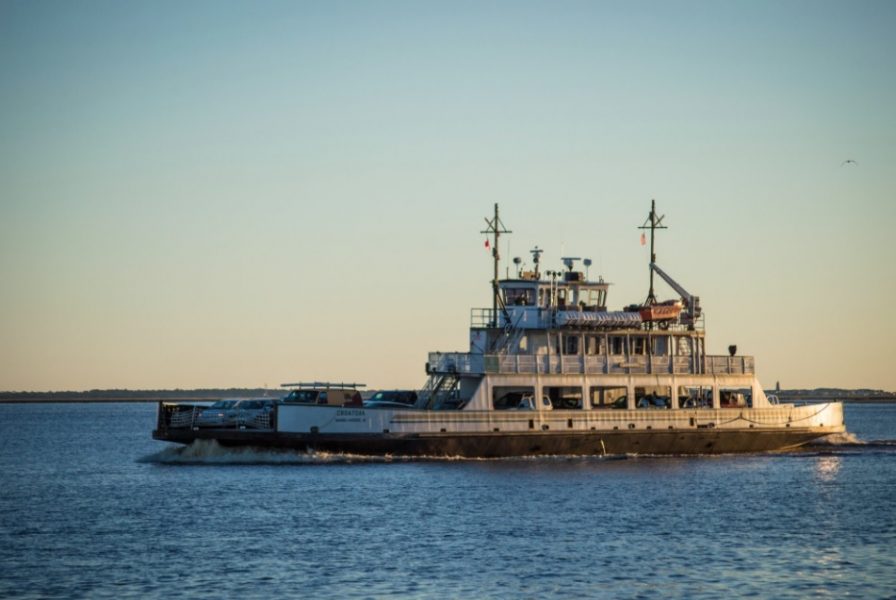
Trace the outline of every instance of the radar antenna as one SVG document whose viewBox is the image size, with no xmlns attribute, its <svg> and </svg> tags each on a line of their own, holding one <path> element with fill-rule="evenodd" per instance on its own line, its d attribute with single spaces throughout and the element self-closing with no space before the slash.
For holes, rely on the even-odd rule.
<svg viewBox="0 0 896 600">
<path fill-rule="evenodd" d="M 571 273 L 574 267 L 575 262 L 582 259 L 578 257 L 562 257 L 561 259 L 563 263 Z"/>
<path fill-rule="evenodd" d="M 666 215 L 658 216 L 655 209 L 655 199 L 651 200 L 651 210 L 646 221 L 639 229 L 650 229 L 650 251 L 651 255 L 650 264 L 650 283 L 649 292 L 644 305 L 651 305 L 656 304 L 656 299 L 654 291 L 654 270 L 651 266 L 656 263 L 656 256 L 654 248 L 654 237 L 656 229 L 668 229 L 661 223 Z"/>
<path fill-rule="evenodd" d="M 499 288 L 498 284 L 500 255 L 499 257 L 499 236 L 503 233 L 512 233 L 512 231 L 506 229 L 499 217 L 499 211 L 498 204 L 494 203 L 494 217 L 490 220 L 485 218 L 488 228 L 480 232 L 486 234 L 493 234 L 494 238 L 492 249 L 492 253 L 494 265 L 494 276 L 492 281 L 493 295 L 492 327 L 496 327 L 498 322 L 497 313 L 499 301 Z"/>
<path fill-rule="evenodd" d="M 540 261 L 540 257 L 543 252 L 544 251 L 537 246 L 530 251 L 531 255 L 532 253 L 533 262 L 535 266 L 535 278 L 540 279 L 539 267 Z"/>
</svg>

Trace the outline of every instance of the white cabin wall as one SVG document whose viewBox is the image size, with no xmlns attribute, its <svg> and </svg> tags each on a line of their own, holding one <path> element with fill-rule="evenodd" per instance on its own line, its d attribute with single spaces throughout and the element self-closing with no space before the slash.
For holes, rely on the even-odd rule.
<svg viewBox="0 0 896 600">
<path fill-rule="evenodd" d="M 547 335 L 543 332 L 532 331 L 527 333 L 528 353 L 535 355 L 545 355 L 549 353 L 548 348 L 549 348 Z"/>
<path fill-rule="evenodd" d="M 472 398 L 480 386 L 483 378 L 478 378 L 460 377 L 458 393 L 461 399 Z"/>
<path fill-rule="evenodd" d="M 765 393 L 759 381 L 755 377 L 752 382 L 751 390 L 752 396 L 752 408 L 763 407 L 767 407 L 771 406 Z"/>
<path fill-rule="evenodd" d="M 484 377 L 478 380 L 478 385 L 475 385 L 475 389 L 472 394 L 470 400 L 464 405 L 463 410 L 489 410 L 492 408 L 490 399 L 491 395 L 491 386 L 487 377 Z"/>
</svg>

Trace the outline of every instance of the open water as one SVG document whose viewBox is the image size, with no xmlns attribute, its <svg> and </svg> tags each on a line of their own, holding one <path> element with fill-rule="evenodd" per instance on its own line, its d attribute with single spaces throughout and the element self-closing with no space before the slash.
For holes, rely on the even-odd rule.
<svg viewBox="0 0 896 600">
<path fill-rule="evenodd" d="M 409 460 L 224 450 L 211 444 L 185 450 L 149 439 L 156 407 L 150 404 L 0 404 L 0 597 L 69 598 L 371 597 L 502 598 L 717 598 L 730 596 L 768 598 L 883 598 L 896 596 L 896 405 L 846 405 L 848 436 L 802 453 L 709 457 L 538 458 L 493 460 Z"/>
</svg>

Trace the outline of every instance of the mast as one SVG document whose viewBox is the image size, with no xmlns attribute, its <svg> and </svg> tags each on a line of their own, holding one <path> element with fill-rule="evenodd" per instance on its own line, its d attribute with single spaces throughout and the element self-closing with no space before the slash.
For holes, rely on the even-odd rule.
<svg viewBox="0 0 896 600">
<path fill-rule="evenodd" d="M 499 238 L 501 233 L 512 233 L 512 231 L 507 230 L 499 217 L 499 211 L 498 204 L 494 203 L 494 217 L 490 220 L 485 218 L 488 228 L 480 232 L 486 234 L 493 234 L 492 252 L 494 267 L 494 274 L 492 282 L 493 296 L 492 326 L 497 327 L 497 319 L 499 299 L 499 289 L 498 284 L 500 255 L 499 257 Z"/>
<path fill-rule="evenodd" d="M 655 199 L 651 200 L 651 210 L 646 221 L 639 229 L 650 229 L 650 251 L 651 255 L 649 268 L 650 274 L 650 284 L 648 296 L 644 305 L 651 305 L 656 304 L 656 299 L 654 291 L 654 271 L 653 266 L 656 262 L 654 239 L 656 229 L 666 229 L 667 227 L 662 225 L 662 221 L 666 215 L 658 216 L 655 209 Z"/>
</svg>

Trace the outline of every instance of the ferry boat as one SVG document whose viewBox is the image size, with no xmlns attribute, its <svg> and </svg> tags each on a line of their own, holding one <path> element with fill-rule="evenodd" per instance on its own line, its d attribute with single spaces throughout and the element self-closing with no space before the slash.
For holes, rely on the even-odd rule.
<svg viewBox="0 0 896 600">
<path fill-rule="evenodd" d="M 195 423 L 201 408 L 160 402 L 154 439 L 187 444 L 200 439 L 213 439 L 224 445 L 262 446 L 365 455 L 491 457 L 540 455 L 709 454 L 790 450 L 822 436 L 845 431 L 841 402 L 799 405 L 778 403 L 774 396 L 767 396 L 755 375 L 754 357 L 739 355 L 732 345 L 728 355 L 707 355 L 701 302 L 656 264 L 655 231 L 666 228 L 653 203 L 642 228 L 650 233 L 650 288 L 645 301 L 618 311 L 607 309 L 609 282 L 588 279 L 589 259 L 562 257 L 564 269 L 541 271 L 541 249 L 531 250 L 533 268 L 525 270 L 519 257 L 514 259 L 515 276 L 500 279 L 499 237 L 508 232 L 500 218 L 497 203 L 487 228 L 494 267 L 491 308 L 472 309 L 467 352 L 429 352 L 424 388 L 415 391 L 411 406 L 379 401 L 361 405 L 353 387 L 342 404 L 305 402 L 287 399 L 276 403 L 265 427 L 202 428 Z M 654 275 L 665 281 L 678 297 L 660 303 L 655 296 Z"/>
</svg>

